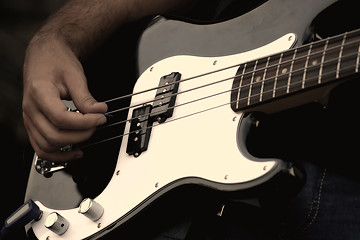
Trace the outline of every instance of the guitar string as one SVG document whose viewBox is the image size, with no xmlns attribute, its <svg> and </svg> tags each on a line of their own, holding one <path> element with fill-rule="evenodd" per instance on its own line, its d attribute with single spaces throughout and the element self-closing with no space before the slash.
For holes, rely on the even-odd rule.
<svg viewBox="0 0 360 240">
<path fill-rule="evenodd" d="M 225 68 L 219 69 L 205 73 L 194 76 L 188 78 L 182 79 L 178 81 L 171 83 L 170 83 L 166 86 L 169 86 L 177 84 L 198 78 L 202 77 L 229 69 L 240 66 L 242 64 L 237 64 L 235 65 L 229 66 Z M 157 90 L 164 87 L 165 86 L 160 86 L 156 87 L 148 89 L 138 92 L 129 94 L 104 101 L 105 103 L 109 103 L 114 101 L 121 100 L 127 98 L 129 98 L 133 96 L 149 92 L 150 91 Z"/>
<path fill-rule="evenodd" d="M 322 43 L 333 40 L 337 38 L 343 38 L 348 35 L 354 34 L 358 34 L 360 33 L 360 29 L 359 29 L 357 30 L 356 30 L 333 36 L 327 38 L 319 41 L 309 43 L 295 48 L 289 49 L 283 52 L 285 54 L 292 51 L 296 49 L 305 48 L 309 46 Z M 119 100 L 132 97 L 133 96 L 162 88 L 162 86 L 147 89 L 139 92 L 133 93 L 118 97 L 110 99 L 103 101 L 106 103 L 108 103 Z M 242 63 L 240 64 L 236 64 L 225 68 L 212 71 L 191 77 L 184 79 L 181 80 L 177 82 L 169 84 L 170 85 L 190 80 L 208 75 L 225 70 L 236 67 L 240 66 Z M 359 42 L 355 40 L 356 41 L 344 43 L 345 44 L 324 50 L 320 51 L 322 52 L 336 49 L 337 48 L 342 46 L 346 46 L 355 43 Z M 293 59 L 284 62 L 282 63 L 287 63 L 293 61 Z M 310 55 L 319 53 L 321 52 L 317 52 L 315 53 L 311 53 Z M 253 70 L 255 71 L 262 70 L 264 69 L 256 69 L 258 70 Z M 303 56 L 299 58 L 298 59 L 299 59 L 308 56 Z M 356 37 L 359 35 L 355 35 L 351 37 Z M 277 54 L 275 54 L 271 56 L 275 56 Z M 297 60 L 297 59 L 294 59 L 294 61 Z M 249 74 L 251 73 L 253 72 L 249 72 Z"/>
<path fill-rule="evenodd" d="M 285 73 L 260 80 L 254 83 L 253 82 L 248 84 L 233 88 L 220 92 L 210 95 L 195 99 L 191 101 L 176 105 L 166 108 L 169 110 L 199 101 L 216 96 L 244 88 L 249 87 L 249 88 L 256 84 L 265 84 L 266 81 L 277 78 L 288 77 L 291 73 L 291 75 L 295 75 L 302 72 L 306 69 L 310 71 L 319 67 L 325 68 L 327 64 L 328 65 L 338 61 L 338 59 L 330 59 L 332 60 L 325 61 L 319 64 L 312 65 L 308 67 L 294 70 L 290 73 L 290 72 Z M 117 125 L 122 124 L 128 121 L 132 121 L 138 117 L 134 117 L 128 119 L 117 122 L 103 126 L 99 127 L 98 131 L 99 130 Z M 170 95 L 168 98 L 187 92 L 204 87 L 206 85 L 191 89 Z M 215 82 L 217 83 L 233 79 L 244 75 L 240 74 L 233 77 L 226 78 Z M 154 100 L 146 102 L 133 106 L 128 107 L 125 109 L 130 109 L 145 104 L 153 102 Z M 142 115 L 143 117 L 147 117 L 151 115 L 155 115 L 162 111 L 156 111 L 146 114 Z M 341 59 L 350 58 L 358 54 L 351 54 L 343 55 Z M 254 97 L 254 94 L 249 96 L 238 100 L 238 102 Z M 292 87 L 288 83 L 286 86 L 282 86 L 274 90 L 280 89 L 284 87 Z M 310 81 L 308 78 L 306 81 Z M 111 111 L 110 114 L 115 111 Z M 207 84 L 212 85 L 213 83 Z"/>
<path fill-rule="evenodd" d="M 160 123 L 154 122 L 155 124 L 151 126 L 149 126 L 144 129 L 141 131 L 145 130 L 145 131 L 151 128 L 154 128 L 160 125 L 162 125 L 182 119 L 189 117 L 209 111 L 213 110 L 214 109 L 226 106 L 230 104 L 236 103 L 236 102 L 241 100 L 245 100 L 249 97 L 244 97 L 244 98 L 237 100 L 232 101 L 215 106 L 199 111 L 195 112 L 182 116 L 173 119 L 169 119 L 165 122 L 164 123 Z M 87 144 L 81 147 L 83 149 L 106 142 L 126 136 L 137 132 L 139 130 L 134 130 L 136 131 L 130 131 L 126 133 L 125 131 L 125 133 L 108 138 L 92 143 Z M 335 71 L 326 73 L 322 75 L 324 77 L 336 74 L 336 69 Z M 349 70 L 353 70 L 353 66 L 342 69 L 345 71 Z M 298 82 L 293 82 L 292 85 L 300 84 L 303 81 L 296 81 Z M 312 78 L 308 80 L 317 80 L 318 78 L 319 77 L 314 77 Z M 269 93 L 273 91 L 274 90 L 270 90 L 268 91 L 263 92 L 265 93 Z M 253 96 L 260 96 L 261 93 L 259 93 Z M 280 88 L 285 88 L 288 86 L 283 86 Z M 317 84 L 313 86 L 317 86 L 319 84 Z M 126 120 L 124 123 L 129 120 Z"/>
<path fill-rule="evenodd" d="M 234 78 L 242 76 L 250 75 L 254 74 L 255 75 L 259 72 L 281 65 L 285 65 L 296 61 L 302 59 L 306 58 L 310 58 L 318 54 L 322 54 L 328 52 L 332 50 L 336 50 L 339 48 L 348 46 L 352 44 L 356 44 L 360 42 L 359 40 L 356 40 L 351 42 L 325 49 L 305 55 L 292 59 L 287 60 L 280 63 L 276 63 L 269 66 L 260 68 L 258 69 L 252 70 L 243 74 L 235 75 L 236 76 L 224 79 L 200 86 L 185 91 L 172 94 L 167 97 L 167 98 L 188 92 L 220 83 L 226 81 L 231 80 Z M 191 77 L 172 83 L 166 86 L 170 86 L 176 84 L 205 76 L 219 72 L 227 70 L 232 68 L 241 66 L 242 63 L 224 68 L 209 72 L 198 75 Z M 107 103 L 127 98 L 154 90 L 156 90 L 164 87 L 165 86 L 153 87 L 155 88 L 148 89 L 135 93 L 126 95 L 108 100 L 103 102 Z M 150 100 L 139 104 L 121 108 L 109 112 L 106 114 L 110 114 L 127 110 L 132 108 L 137 107 L 154 102 L 156 99 Z M 297 48 L 288 50 L 288 51 L 282 53 L 290 52 L 300 48 L 306 48 L 306 44 Z M 294 72 L 290 71 L 291 72 L 285 74 L 291 74 Z M 277 55 L 270 55 L 269 57 Z M 259 60 L 267 58 L 260 58 Z M 320 43 L 319 41 L 314 43 Z M 324 42 L 326 42 L 326 38 Z M 251 63 L 251 61 L 247 63 Z"/>
<path fill-rule="evenodd" d="M 270 68 L 276 66 L 284 65 L 291 62 L 294 63 L 294 61 L 303 58 L 309 58 L 320 53 L 325 53 L 335 49 L 342 48 L 345 46 L 353 44 L 356 44 L 360 41 L 356 40 L 355 41 L 351 41 L 344 44 L 344 43 L 340 46 L 336 46 L 322 50 L 303 56 L 296 58 L 291 59 L 277 64 L 274 64 L 269 67 L 257 69 L 246 73 L 242 75 L 249 75 L 253 73 L 262 71 L 262 70 Z M 303 45 L 297 48 L 298 49 L 302 48 L 306 49 L 307 46 L 308 45 L 320 44 L 327 41 L 327 42 L 331 39 L 335 39 L 340 37 L 343 38 L 348 34 L 352 32 L 328 38 L 321 41 L 316 42 L 307 44 L 307 45 Z M 196 78 L 200 76 L 204 76 L 229 69 L 235 67 L 242 65 L 237 63 L 236 65 L 206 73 L 186 79 L 181 80 L 185 81 Z M 218 93 L 195 100 L 172 107 L 173 108 L 181 106 L 205 99 L 211 97 L 231 91 L 236 89 L 232 89 L 224 92 Z M 241 75 L 239 75 L 215 82 L 216 83 L 209 84 L 195 88 L 196 89 L 207 86 L 222 82 L 226 80 L 230 80 L 235 78 Z M 126 96 L 121 97 L 115 99 L 119 99 L 143 93 L 151 90 L 147 90 L 140 92 Z M 108 125 L 108 127 L 124 123 L 127 121 L 131 121 L 133 119 L 128 119 L 114 124 Z M 320 67 L 324 67 L 330 61 L 320 63 Z M 286 73 L 275 77 L 278 78 L 285 75 L 292 74 L 290 73 Z M 131 133 L 120 135 L 114 138 L 118 138 Z M 135 106 L 130 106 L 121 110 L 126 110 Z M 290 49 L 282 54 L 295 50 L 294 49 Z M 343 58 L 349 57 L 350 55 L 345 56 L 341 56 L 340 60 Z M 248 84 L 250 86 L 254 84 L 258 84 L 259 82 Z M 243 99 L 239 99 L 232 102 L 241 101 Z M 262 82 L 269 80 L 267 79 L 263 79 Z M 99 141 L 101 142 L 110 140 L 105 139 L 105 140 Z M 304 69 L 298 69 L 295 71 L 300 71 Z M 91 144 L 92 146 L 100 142 L 95 143 Z M 313 65 L 309 67 L 319 67 Z M 246 87 L 246 85 L 238 87 Z M 206 111 L 213 109 L 212 107 Z M 188 93 L 191 89 L 187 90 Z M 356 35 L 351 37 L 357 37 Z M 173 95 L 181 94 L 177 93 Z M 264 94 L 263 92 L 258 94 Z M 252 98 L 257 95 L 253 95 Z M 330 60 L 334 61 L 335 59 Z M 158 126 L 156 125 L 151 127 Z M 156 88 L 152 88 L 155 90 Z M 194 113 L 193 115 L 198 113 Z M 172 121 L 176 119 L 170 120 Z M 224 104 L 227 105 L 228 103 Z M 112 100 L 107 100 L 110 101 Z M 152 102 L 154 101 L 149 101 Z"/>
</svg>

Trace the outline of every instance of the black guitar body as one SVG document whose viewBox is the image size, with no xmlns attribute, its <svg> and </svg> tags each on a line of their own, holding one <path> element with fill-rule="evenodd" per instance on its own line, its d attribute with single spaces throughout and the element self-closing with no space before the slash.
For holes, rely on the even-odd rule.
<svg viewBox="0 0 360 240">
<path fill-rule="evenodd" d="M 272 0 L 266 2 L 254 10 L 235 19 L 228 21 L 207 25 L 194 25 L 189 23 L 166 19 L 161 17 L 157 18 L 155 23 L 149 26 L 142 36 L 140 41 L 138 53 L 138 65 L 140 73 L 156 62 L 170 56 L 181 55 L 202 56 L 206 57 L 223 56 L 230 55 L 247 51 L 257 48 L 275 40 L 284 35 L 291 32 L 296 34 L 298 38 L 297 45 L 301 45 L 310 40 L 313 34 L 312 24 L 317 15 L 324 9 L 336 1 L 314 1 L 308 0 L 300 1 Z"/>
<path fill-rule="evenodd" d="M 351 111 L 355 105 L 356 87 L 360 85 L 351 81 L 337 87 L 331 95 L 324 111 L 324 104 L 312 103 L 304 105 L 283 104 L 275 113 L 267 107 L 264 114 L 261 108 L 254 112 L 250 110 L 245 113 L 239 126 L 242 130 L 238 140 L 242 153 L 255 161 L 265 158 L 283 159 L 276 173 L 267 178 L 261 178 L 236 185 L 228 186 L 194 178 L 182 179 L 154 193 L 126 214 L 118 217 L 116 221 L 84 239 L 96 239 L 102 235 L 106 239 L 136 239 L 155 236 L 164 229 L 178 223 L 176 215 L 180 217 L 179 221 L 201 215 L 208 216 L 210 209 L 211 215 L 221 211 L 222 204 L 231 205 L 248 203 L 252 206 L 269 208 L 273 206 L 280 207 L 300 191 L 307 177 L 302 165 L 307 169 L 308 162 L 319 161 L 315 164 L 329 164 L 329 157 L 322 161 L 324 155 L 350 159 L 355 151 L 349 151 L 343 154 L 334 142 L 347 136 L 350 126 L 340 122 L 339 111 L 343 109 Z M 156 17 L 139 38 L 136 61 L 137 71 L 140 76 L 158 62 L 172 56 L 185 55 L 203 57 L 221 57 L 246 52 L 259 48 L 276 40 L 289 33 L 295 34 L 297 39 L 293 47 L 300 46 L 313 41 L 356 28 L 358 24 L 353 21 L 353 16 L 342 11 L 354 11 L 349 1 L 325 0 L 321 1 L 307 0 L 269 0 L 256 8 L 236 18 L 209 24 L 196 24 L 160 17 Z M 48 208 L 63 210 L 77 208 L 81 200 L 87 197 L 95 198 L 102 193 L 114 174 L 121 138 L 115 138 L 114 140 L 86 149 L 86 158 L 67 165 L 65 169 L 48 174 L 42 175 L 32 166 L 26 195 L 26 199 L 38 201 Z M 123 126 L 115 130 L 93 136 L 95 140 L 106 135 L 110 137 L 119 136 L 124 130 Z M 343 127 L 347 131 L 334 130 L 330 146 L 328 128 L 335 124 L 339 128 Z M 105 85 L 114 92 L 120 88 L 117 80 Z M 109 104 L 109 111 L 130 104 L 127 102 Z M 107 100 L 106 92 L 93 94 L 99 99 Z M 115 118 L 122 118 L 127 116 L 115 113 L 113 119 L 109 119 L 109 124 L 113 123 Z M 339 151 L 325 154 L 318 147 Z M 36 232 L 30 229 L 29 234 L 30 238 L 37 239 Z M 96 92 L 97 84 L 89 82 L 91 91 Z M 303 141 L 309 134 L 313 134 L 309 140 Z M 334 13 L 341 21 L 334 21 Z M 123 54 L 121 48 L 116 55 Z M 89 80 L 97 81 L 93 77 L 89 76 Z M 120 199 L 128 196 L 119 196 Z"/>
</svg>

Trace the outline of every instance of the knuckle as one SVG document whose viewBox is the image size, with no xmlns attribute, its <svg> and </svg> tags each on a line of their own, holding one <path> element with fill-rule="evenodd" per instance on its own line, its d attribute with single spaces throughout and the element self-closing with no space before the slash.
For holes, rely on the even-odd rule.
<svg viewBox="0 0 360 240">
<path fill-rule="evenodd" d="M 81 108 L 80 110 L 84 113 L 88 113 L 90 111 L 90 107 L 97 102 L 96 101 L 91 95 L 87 95 L 83 97 L 79 100 L 79 108 Z"/>
<path fill-rule="evenodd" d="M 45 142 L 47 143 L 43 143 L 42 147 L 41 145 L 41 150 L 43 153 L 47 153 L 48 154 L 54 152 L 56 148 L 56 146 L 55 146 L 49 142 Z"/>
<path fill-rule="evenodd" d="M 39 90 L 43 89 L 43 87 L 44 87 L 42 82 L 41 81 L 37 81 L 31 80 L 29 81 L 27 81 L 27 86 L 24 90 L 29 96 L 33 96 L 37 97 L 39 94 Z"/>
<path fill-rule="evenodd" d="M 51 152 L 55 150 L 53 149 L 56 149 L 59 145 L 60 144 L 58 140 L 55 136 L 51 135 L 46 135 L 48 136 L 45 136 L 47 142 L 45 143 L 43 147 L 44 147 L 44 151 L 45 149 L 47 152 Z"/>
<path fill-rule="evenodd" d="M 41 149 L 35 149 L 35 151 L 38 157 L 42 159 L 50 160 L 51 156 L 50 158 L 51 155 L 50 152 L 47 152 Z"/>
<path fill-rule="evenodd" d="M 86 95 L 88 96 L 84 96 L 81 100 L 80 99 L 81 103 L 86 104 L 91 104 L 95 102 L 96 102 L 94 98 L 90 95 Z"/>
<path fill-rule="evenodd" d="M 22 118 L 24 123 L 26 124 L 27 122 L 27 115 L 25 110 L 23 110 L 22 113 Z"/>
<path fill-rule="evenodd" d="M 66 128 L 67 124 L 67 123 L 66 119 L 62 113 L 54 112 L 48 117 L 51 119 L 52 124 L 56 127 L 60 129 L 62 129 Z"/>
<path fill-rule="evenodd" d="M 34 102 L 31 96 L 26 96 L 28 95 L 24 94 L 22 102 L 22 108 L 23 114 L 25 113 L 29 113 L 31 112 L 33 108 Z"/>
<path fill-rule="evenodd" d="M 22 102 L 22 107 L 23 113 L 23 115 L 25 111 L 26 112 L 29 108 L 29 102 L 26 98 L 25 95 Z"/>
<path fill-rule="evenodd" d="M 40 152 L 36 152 L 37 156 L 42 159 L 50 161 L 56 160 L 56 158 L 54 157 L 56 153 L 49 153 L 42 151 L 38 151 Z"/>
<path fill-rule="evenodd" d="M 37 150 L 35 151 L 37 156 L 42 159 L 48 159 L 48 154 L 47 154 L 44 152 L 40 150 Z"/>
</svg>

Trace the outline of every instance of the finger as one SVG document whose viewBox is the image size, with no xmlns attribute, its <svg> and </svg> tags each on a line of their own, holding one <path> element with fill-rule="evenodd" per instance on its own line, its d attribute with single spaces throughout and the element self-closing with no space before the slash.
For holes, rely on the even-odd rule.
<svg viewBox="0 0 360 240">
<path fill-rule="evenodd" d="M 77 71 L 74 71 L 65 78 L 71 81 L 67 81 L 67 88 L 71 98 L 78 110 L 82 113 L 105 113 L 107 110 L 107 106 L 105 103 L 96 101 L 94 97 L 91 94 L 88 89 L 87 82 L 85 75 L 81 72 Z"/>
<path fill-rule="evenodd" d="M 26 121 L 24 121 L 24 124 L 28 132 L 29 139 L 34 149 L 34 150 L 39 157 L 46 160 L 57 162 L 65 162 L 73 160 L 82 158 L 83 156 L 83 152 L 79 149 L 74 149 L 70 151 L 61 151 L 58 149 L 50 152 L 46 151 L 43 150 L 38 144 L 38 140 L 37 140 L 33 137 L 34 133 L 33 132 Z"/>
<path fill-rule="evenodd" d="M 50 87 L 46 90 L 39 90 L 40 93 L 36 96 L 33 96 L 33 100 L 37 102 L 37 107 L 42 114 L 46 116 L 53 125 L 60 129 L 75 129 L 77 130 L 94 128 L 95 127 L 105 123 L 107 118 L 103 114 L 93 113 L 84 114 L 77 112 L 73 112 L 67 111 L 65 104 L 61 100 L 57 89 L 53 87 Z M 35 111 L 34 106 L 30 106 L 27 108 L 33 108 L 28 111 Z M 28 114 L 32 117 L 33 115 Z"/>
<path fill-rule="evenodd" d="M 32 129 L 33 135 L 35 139 L 39 139 L 38 145 L 42 147 L 45 151 L 51 151 L 56 150 L 63 146 L 71 144 L 71 145 L 79 143 L 84 141 L 91 137 L 95 130 L 95 128 L 84 130 L 66 130 L 58 129 L 51 124 L 46 117 L 41 114 L 36 115 L 35 119 L 30 119 L 25 112 L 22 116 L 27 123 L 30 129 Z"/>
<path fill-rule="evenodd" d="M 27 130 L 29 137 L 31 143 L 35 151 L 39 153 L 43 152 L 46 153 L 50 153 L 58 150 L 58 148 L 54 146 L 49 144 L 45 139 L 37 130 L 33 125 L 29 119 L 27 118 L 25 114 L 23 114 L 24 124 Z"/>
<path fill-rule="evenodd" d="M 79 148 L 74 149 L 70 151 L 62 151 L 58 150 L 53 152 L 45 152 L 40 148 L 39 148 L 35 142 L 31 141 L 31 137 L 29 137 L 31 143 L 37 156 L 41 158 L 42 159 L 55 162 L 68 162 L 73 160 L 80 159 L 82 158 L 84 154 L 83 153 Z"/>
</svg>

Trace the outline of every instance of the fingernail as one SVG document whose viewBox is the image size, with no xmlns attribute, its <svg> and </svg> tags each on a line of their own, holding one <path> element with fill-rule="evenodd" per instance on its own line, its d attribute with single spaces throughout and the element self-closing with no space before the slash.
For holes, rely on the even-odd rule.
<svg viewBox="0 0 360 240">
<path fill-rule="evenodd" d="M 97 124 L 97 126 L 102 125 L 106 123 L 107 119 L 104 114 L 102 117 L 98 119 Z"/>
<path fill-rule="evenodd" d="M 99 105 L 103 108 L 104 108 L 105 111 L 107 111 L 108 107 L 106 103 L 102 102 L 98 102 L 96 103 L 95 104 L 95 105 Z"/>
</svg>

